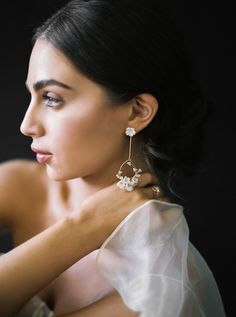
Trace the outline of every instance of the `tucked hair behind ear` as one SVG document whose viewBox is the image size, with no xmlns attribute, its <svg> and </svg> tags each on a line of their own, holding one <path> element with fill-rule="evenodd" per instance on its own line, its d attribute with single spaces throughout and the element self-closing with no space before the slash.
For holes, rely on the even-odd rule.
<svg viewBox="0 0 236 317">
<path fill-rule="evenodd" d="M 164 190 L 170 190 L 170 181 L 175 172 L 180 170 L 189 175 L 196 170 L 197 163 L 201 154 L 202 126 L 207 113 L 207 107 L 197 83 L 192 80 L 190 61 L 181 35 L 161 4 L 161 1 L 133 0 L 75 0 L 70 2 L 57 12 L 35 31 L 34 40 L 38 38 L 45 38 L 63 53 L 79 71 L 95 82 L 103 86 L 111 103 L 115 106 L 127 102 L 140 93 L 149 93 L 156 97 L 160 106 L 156 116 L 149 126 L 139 133 L 143 141 L 143 151 L 146 159 L 160 180 Z"/>
</svg>

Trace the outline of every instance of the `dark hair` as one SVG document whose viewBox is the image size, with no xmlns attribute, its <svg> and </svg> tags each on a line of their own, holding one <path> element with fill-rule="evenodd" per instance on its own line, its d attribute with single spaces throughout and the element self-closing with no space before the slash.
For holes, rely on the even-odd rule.
<svg viewBox="0 0 236 317">
<path fill-rule="evenodd" d="M 151 123 L 139 134 L 143 141 L 143 150 L 145 158 L 159 179 L 164 191 L 169 189 L 169 181 L 176 171 L 180 170 L 187 174 L 192 174 L 201 152 L 201 125 L 207 109 L 199 87 L 192 78 L 190 60 L 183 40 L 176 26 L 158 1 L 136 0 L 75 0 L 69 2 L 37 29 L 33 38 L 34 42 L 38 38 L 45 38 L 65 55 L 79 71 L 95 82 L 103 86 L 110 100 L 114 105 L 128 102 L 138 94 L 146 92 L 156 97 L 159 103 L 158 113 Z"/>
</svg>

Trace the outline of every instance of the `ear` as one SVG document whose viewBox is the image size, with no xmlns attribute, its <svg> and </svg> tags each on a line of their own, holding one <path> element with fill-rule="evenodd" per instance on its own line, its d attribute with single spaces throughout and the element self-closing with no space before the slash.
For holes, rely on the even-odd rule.
<svg viewBox="0 0 236 317">
<path fill-rule="evenodd" d="M 150 124 L 151 120 L 152 121 L 156 114 L 158 110 L 158 102 L 156 98 L 152 95 L 147 93 L 143 93 L 136 96 L 131 104 L 130 111 L 128 119 L 128 125 L 129 127 L 133 127 L 136 131 L 140 131 Z"/>
</svg>

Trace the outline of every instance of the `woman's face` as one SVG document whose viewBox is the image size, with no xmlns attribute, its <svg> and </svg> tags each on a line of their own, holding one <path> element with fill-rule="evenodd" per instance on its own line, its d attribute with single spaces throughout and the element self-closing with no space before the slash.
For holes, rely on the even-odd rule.
<svg viewBox="0 0 236 317">
<path fill-rule="evenodd" d="M 56 180 L 64 180 L 79 177 L 93 177 L 117 172 L 122 161 L 127 158 L 127 138 L 124 134 L 127 124 L 128 105 L 113 107 L 107 103 L 102 87 L 96 84 L 80 73 L 75 68 L 63 54 L 45 40 L 41 39 L 36 42 L 31 55 L 26 83 L 31 95 L 31 101 L 21 126 L 21 132 L 26 135 L 32 137 L 32 147 L 37 151 L 49 152 L 50 156 L 43 156 L 37 155 L 39 161 L 48 158 L 45 163 L 49 177 Z"/>
</svg>

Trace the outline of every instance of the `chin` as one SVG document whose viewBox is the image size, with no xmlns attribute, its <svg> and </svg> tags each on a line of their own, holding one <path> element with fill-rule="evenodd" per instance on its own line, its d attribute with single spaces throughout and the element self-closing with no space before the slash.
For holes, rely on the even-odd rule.
<svg viewBox="0 0 236 317">
<path fill-rule="evenodd" d="M 52 180 L 57 181 L 64 181 L 68 179 L 67 174 L 66 176 L 66 172 L 65 174 L 62 169 L 57 169 L 53 168 L 49 165 L 46 165 L 46 169 L 48 177 Z"/>
<path fill-rule="evenodd" d="M 81 177 L 82 176 L 77 174 L 79 173 L 72 173 L 71 171 L 69 172 L 60 168 L 51 167 L 50 165 L 46 165 L 46 169 L 48 177 L 52 180 L 57 181 L 65 181 Z"/>
</svg>

